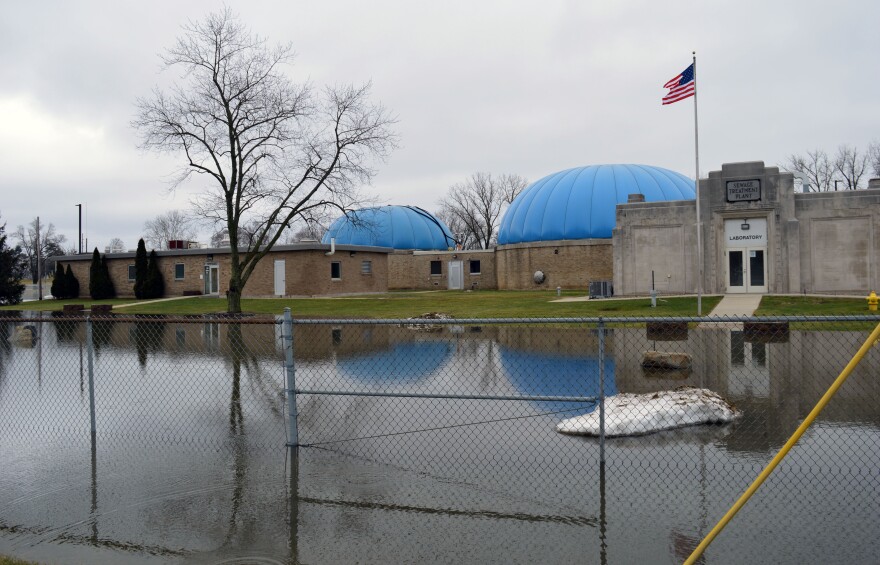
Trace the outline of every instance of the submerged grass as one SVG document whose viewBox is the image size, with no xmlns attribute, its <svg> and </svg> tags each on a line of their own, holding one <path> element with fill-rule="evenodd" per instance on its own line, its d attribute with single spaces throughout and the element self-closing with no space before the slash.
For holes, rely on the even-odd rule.
<svg viewBox="0 0 880 565">
<path fill-rule="evenodd" d="M 38 563 L 30 561 L 26 561 L 11 557 L 5 556 L 0 555 L 0 565 L 36 565 Z"/>
</svg>

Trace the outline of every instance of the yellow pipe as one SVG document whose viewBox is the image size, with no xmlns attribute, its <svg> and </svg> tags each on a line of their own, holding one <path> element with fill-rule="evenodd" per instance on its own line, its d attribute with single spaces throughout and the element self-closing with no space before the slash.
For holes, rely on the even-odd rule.
<svg viewBox="0 0 880 565">
<path fill-rule="evenodd" d="M 835 394 L 861 360 L 880 337 L 880 325 L 879 323 L 865 342 L 805 419 L 773 459 L 759 475 L 751 485 L 702 541 L 684 563 L 684 565 L 693 565 L 715 538 L 745 504 L 797 442 Z"/>
</svg>

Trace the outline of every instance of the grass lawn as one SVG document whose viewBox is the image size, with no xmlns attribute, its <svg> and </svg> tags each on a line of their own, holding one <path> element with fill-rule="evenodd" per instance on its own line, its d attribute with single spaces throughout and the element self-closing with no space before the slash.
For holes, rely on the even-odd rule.
<svg viewBox="0 0 880 565">
<path fill-rule="evenodd" d="M 865 298 L 840 298 L 828 296 L 797 296 L 777 295 L 775 296 L 766 296 L 762 299 L 759 309 L 755 312 L 755 316 L 802 316 L 807 315 L 814 316 L 837 315 L 865 315 L 878 314 L 878 312 L 869 312 Z"/>
<path fill-rule="evenodd" d="M 602 299 L 559 303 L 555 290 L 541 291 L 494 291 L 483 290 L 475 292 L 445 291 L 398 292 L 361 296 L 282 299 L 242 299 L 242 307 L 245 312 L 257 314 L 280 314 L 289 306 L 296 318 L 405 318 L 431 312 L 443 312 L 458 318 L 512 318 L 654 316 L 696 316 L 696 296 L 659 298 L 657 308 L 650 307 L 650 298 L 618 299 Z M 82 304 L 87 308 L 94 304 L 112 304 L 116 314 L 143 314 L 194 315 L 226 312 L 226 300 L 222 298 L 189 297 L 162 301 L 138 301 L 134 299 L 119 299 L 95 301 L 87 299 L 33 302 L 1 307 L 0 310 L 37 310 L 60 311 L 66 303 Z M 764 296 L 755 316 L 841 315 L 869 315 L 865 299 L 809 296 Z M 703 314 L 708 314 L 720 300 L 722 296 L 703 296 Z M 561 297 L 585 296 L 583 292 L 565 291 Z M 124 309 L 118 306 L 132 304 Z"/>
<path fill-rule="evenodd" d="M 602 299 L 572 302 L 556 302 L 559 298 L 555 291 L 482 291 L 470 292 L 452 291 L 396 292 L 383 294 L 329 298 L 268 299 L 242 299 L 242 308 L 245 312 L 259 314 L 281 314 L 285 307 L 290 307 L 296 318 L 405 318 L 431 312 L 443 312 L 458 318 L 502 318 L 632 316 L 696 316 L 696 297 L 681 297 L 659 298 L 656 309 L 650 307 L 650 298 L 624 299 Z M 137 301 L 120 299 L 103 301 L 77 300 L 30 302 L 11 307 L 2 307 L 0 310 L 61 310 L 66 303 L 84 304 L 87 308 L 93 304 L 113 304 L 116 314 L 156 314 L 177 315 L 219 313 L 226 311 L 226 300 L 221 298 L 192 297 L 163 301 L 145 301 L 126 308 L 117 307 Z M 703 311 L 708 312 L 720 301 L 720 296 L 703 297 Z M 582 292 L 568 291 L 562 297 L 583 296 Z"/>
</svg>

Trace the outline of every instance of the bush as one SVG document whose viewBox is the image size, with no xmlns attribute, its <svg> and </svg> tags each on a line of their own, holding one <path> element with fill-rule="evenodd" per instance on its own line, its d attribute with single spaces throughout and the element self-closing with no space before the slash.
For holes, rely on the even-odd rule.
<svg viewBox="0 0 880 565">
<path fill-rule="evenodd" d="M 138 243 L 135 260 L 135 276 L 134 291 L 135 297 L 139 299 L 146 298 L 144 295 L 144 286 L 147 282 L 148 272 L 148 260 L 144 240 L 141 238 Z"/>
<path fill-rule="evenodd" d="M 89 292 L 92 299 L 95 300 L 107 299 L 115 297 L 115 290 L 106 261 L 106 256 L 102 257 L 96 248 L 94 248 L 90 271 Z"/>
<path fill-rule="evenodd" d="M 53 297 L 58 300 L 68 298 L 67 282 L 63 266 L 60 262 L 56 262 L 56 268 L 50 290 Z"/>
<path fill-rule="evenodd" d="M 158 266 L 158 260 L 155 250 L 151 250 L 149 257 L 146 278 L 142 290 L 143 298 L 147 298 L 151 299 L 160 298 L 164 295 L 164 281 L 160 270 Z"/>
<path fill-rule="evenodd" d="M 79 298 L 80 294 L 80 283 L 73 274 L 70 264 L 68 264 L 64 275 L 67 294 L 67 298 Z"/>
<path fill-rule="evenodd" d="M 21 302 L 25 287 L 21 280 L 25 274 L 27 266 L 26 261 L 19 247 L 10 248 L 6 244 L 5 224 L 0 226 L 0 305 L 17 304 Z"/>
</svg>

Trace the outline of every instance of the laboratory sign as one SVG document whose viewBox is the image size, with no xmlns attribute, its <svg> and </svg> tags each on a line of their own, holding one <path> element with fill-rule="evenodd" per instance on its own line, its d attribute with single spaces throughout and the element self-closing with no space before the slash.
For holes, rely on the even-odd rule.
<svg viewBox="0 0 880 565">
<path fill-rule="evenodd" d="M 736 181 L 728 181 L 726 184 L 728 202 L 755 201 L 761 200 L 761 184 L 760 180 L 740 180 Z"/>
</svg>

